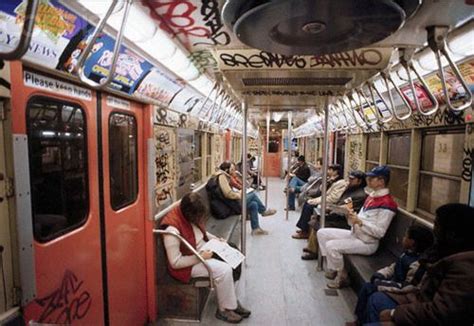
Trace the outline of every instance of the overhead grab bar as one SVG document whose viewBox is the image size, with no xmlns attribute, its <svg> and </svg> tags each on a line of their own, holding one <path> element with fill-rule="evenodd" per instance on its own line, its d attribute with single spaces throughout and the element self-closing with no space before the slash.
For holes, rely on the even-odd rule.
<svg viewBox="0 0 474 326">
<path fill-rule="evenodd" d="M 366 117 L 363 111 L 362 102 L 359 96 L 359 104 L 354 95 L 355 90 L 351 90 L 351 91 L 348 96 L 349 100 L 349 102 L 351 105 L 352 107 L 352 101 L 356 107 L 352 108 L 353 112 L 356 112 L 360 118 L 364 123 L 364 126 L 361 128 L 365 128 L 369 126 L 370 125 L 366 118 Z M 360 111 L 359 109 L 360 106 Z"/>
<path fill-rule="evenodd" d="M 452 59 L 447 48 L 446 39 L 449 27 L 445 26 L 430 26 L 428 29 L 428 43 L 435 55 L 437 61 L 441 79 L 442 86 L 448 108 L 454 111 L 459 112 L 464 110 L 470 107 L 472 103 L 472 94 L 467 84 L 461 74 L 456 64 Z M 445 72 L 442 65 L 441 54 L 446 58 L 457 79 L 461 84 L 467 97 L 464 104 L 458 107 L 453 106 L 447 88 Z"/>
<path fill-rule="evenodd" d="M 121 24 L 114 46 L 112 57 L 112 61 L 108 75 L 105 79 L 100 80 L 98 83 L 85 76 L 84 67 L 85 62 L 89 55 L 99 35 L 103 30 L 107 22 L 114 10 L 119 0 L 113 0 L 108 10 L 95 29 L 86 47 L 79 57 L 78 62 L 74 69 L 82 82 L 95 89 L 102 89 L 107 87 L 113 80 L 121 46 L 126 24 L 131 5 L 133 0 L 125 0 L 125 6 Z"/>
<path fill-rule="evenodd" d="M 28 50 L 31 40 L 34 28 L 36 15 L 39 5 L 40 0 L 28 0 L 25 12 L 23 27 L 21 32 L 19 41 L 15 48 L 8 52 L 0 52 L 0 59 L 5 60 L 19 60 L 25 55 Z"/>
<path fill-rule="evenodd" d="M 352 114 L 352 122 L 354 123 L 350 123 L 349 120 L 346 115 L 346 110 L 344 107 L 343 102 L 342 104 L 343 100 L 341 97 L 337 102 L 338 105 L 343 113 L 346 120 L 347 121 L 348 129 L 352 129 L 357 127 L 358 126 L 354 118 Z"/>
<path fill-rule="evenodd" d="M 370 101 L 362 90 L 363 89 L 357 89 L 356 87 L 355 92 L 358 95 L 361 112 L 362 116 L 364 120 L 367 125 L 373 126 L 378 124 L 379 118 L 378 120 L 377 108 L 372 108 Z M 373 112 L 375 117 L 375 121 L 371 122 L 364 112 L 364 108 L 362 102 L 362 98 L 363 98 L 367 105 L 369 109 Z"/>
<path fill-rule="evenodd" d="M 220 95 L 221 97 L 224 92 L 224 89 L 219 87 L 219 90 L 217 91 L 216 92 L 213 103 L 210 110 L 206 113 L 205 118 L 206 121 L 212 122 L 212 119 L 218 106 L 217 104 L 218 98 Z"/>
<path fill-rule="evenodd" d="M 346 115 L 345 114 L 343 107 L 342 109 L 338 102 L 337 102 L 332 106 L 335 108 L 336 112 L 338 115 L 338 120 L 341 121 L 340 115 L 342 115 L 344 117 L 345 123 L 344 122 L 342 123 L 343 125 L 342 129 L 344 130 L 348 130 L 350 129 L 350 125 Z"/>
<path fill-rule="evenodd" d="M 212 118 L 211 116 L 211 120 L 213 123 L 217 123 L 218 120 L 222 115 L 225 110 L 223 110 L 222 105 L 223 102 L 227 95 L 225 93 L 223 89 L 222 88 L 221 95 L 222 93 L 221 98 L 219 102 L 218 111 L 215 118 Z"/>
<path fill-rule="evenodd" d="M 180 235 L 174 232 L 158 229 L 153 229 L 153 233 L 155 234 L 166 235 L 170 235 L 177 238 L 180 242 L 184 244 L 200 261 L 204 266 L 207 269 L 209 276 L 210 289 L 213 290 L 214 286 L 213 273 L 209 265 L 205 259 L 201 256 L 193 246 Z"/>
<path fill-rule="evenodd" d="M 405 70 L 408 77 L 409 84 L 413 95 L 415 106 L 419 113 L 425 116 L 429 116 L 434 114 L 438 111 L 439 107 L 439 103 L 434 95 L 429 88 L 426 82 L 422 76 L 415 67 L 412 60 L 414 52 L 414 49 L 401 49 L 400 63 Z M 431 109 L 425 112 L 420 104 L 419 100 L 416 94 L 416 91 L 413 79 L 411 75 L 411 71 L 413 71 L 425 90 L 433 106 Z"/>
<path fill-rule="evenodd" d="M 197 115 L 200 116 L 200 115 L 204 109 L 210 97 L 214 91 L 218 89 L 218 84 L 219 83 L 215 82 L 211 90 L 205 99 L 198 112 Z"/>
<path fill-rule="evenodd" d="M 333 106 L 331 105 L 329 105 L 329 115 L 330 123 L 334 126 L 332 127 L 333 131 L 342 131 L 342 129 L 341 125 Z M 337 122 L 335 121 L 337 118 Z"/>
<path fill-rule="evenodd" d="M 373 101 L 374 105 L 379 113 L 379 120 L 382 124 L 390 122 L 393 119 L 394 115 L 392 108 L 387 103 L 382 95 L 373 82 L 371 83 L 367 82 L 365 83 L 369 91 L 371 97 Z M 378 97 L 381 101 L 387 110 L 388 112 L 389 110 L 390 116 L 385 118 L 381 111 L 378 107 L 376 103 L 377 103 L 374 92 L 374 89 Z"/>
<path fill-rule="evenodd" d="M 355 123 L 359 128 L 364 129 L 366 126 L 361 125 L 357 119 L 354 112 L 356 110 L 352 108 L 352 104 L 351 100 L 348 95 L 344 95 L 341 102 L 343 105 L 347 110 L 352 117 Z M 344 98 L 344 97 L 347 97 L 349 101 L 349 105 L 348 106 Z M 358 112 L 357 113 L 360 115 Z"/>
<path fill-rule="evenodd" d="M 392 108 L 392 112 L 397 120 L 402 121 L 406 120 L 410 118 L 412 114 L 412 109 L 410 104 L 408 103 L 400 89 L 396 84 L 393 79 L 391 75 L 389 70 L 385 71 L 387 72 L 382 72 L 381 75 L 385 83 L 389 97 L 390 103 Z M 408 108 L 408 112 L 404 115 L 398 115 L 398 113 L 395 107 L 394 101 L 392 93 L 390 89 L 390 84 L 388 83 L 391 83 L 398 94 L 401 98 L 404 106 Z"/>
</svg>

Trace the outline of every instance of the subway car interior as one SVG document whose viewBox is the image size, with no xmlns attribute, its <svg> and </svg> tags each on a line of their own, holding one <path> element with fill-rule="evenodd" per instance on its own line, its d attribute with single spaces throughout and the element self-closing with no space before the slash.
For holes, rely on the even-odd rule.
<svg viewBox="0 0 474 326">
<path fill-rule="evenodd" d="M 253 325 L 474 325 L 474 187 L 473 183 L 474 137 L 474 0 L 0 0 L 0 325 L 223 325 L 231 323 Z"/>
</svg>

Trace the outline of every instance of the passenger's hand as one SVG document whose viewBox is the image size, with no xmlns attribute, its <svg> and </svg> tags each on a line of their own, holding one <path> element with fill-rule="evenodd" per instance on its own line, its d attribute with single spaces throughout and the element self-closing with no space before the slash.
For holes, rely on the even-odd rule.
<svg viewBox="0 0 474 326">
<path fill-rule="evenodd" d="M 391 311 L 390 309 L 386 309 L 382 311 L 381 311 L 379 315 L 379 318 L 380 322 L 388 322 L 392 321 L 391 315 Z"/>
<path fill-rule="evenodd" d="M 206 251 L 201 251 L 200 254 L 203 259 L 207 260 L 212 258 L 213 254 L 213 252 L 209 250 L 204 250 Z"/>
</svg>

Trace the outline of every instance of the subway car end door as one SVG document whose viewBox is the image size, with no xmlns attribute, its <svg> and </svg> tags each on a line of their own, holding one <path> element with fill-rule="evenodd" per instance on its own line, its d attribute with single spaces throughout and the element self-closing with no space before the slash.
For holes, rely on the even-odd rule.
<svg viewBox="0 0 474 326">
<path fill-rule="evenodd" d="M 102 164 L 104 219 L 104 228 L 106 240 L 107 282 L 109 320 L 111 325 L 144 325 L 147 321 L 147 301 L 145 247 L 145 197 L 144 180 L 145 174 L 143 116 L 143 105 L 103 93 L 99 95 L 101 108 Z"/>
</svg>

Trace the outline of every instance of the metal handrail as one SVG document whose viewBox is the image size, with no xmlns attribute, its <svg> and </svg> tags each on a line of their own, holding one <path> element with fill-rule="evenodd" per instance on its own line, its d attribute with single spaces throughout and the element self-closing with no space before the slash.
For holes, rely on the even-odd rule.
<svg viewBox="0 0 474 326">
<path fill-rule="evenodd" d="M 352 117 L 352 122 L 354 123 L 350 123 L 348 119 L 347 118 L 346 113 L 347 105 L 345 110 L 344 106 L 346 106 L 343 104 L 344 100 L 343 98 L 340 98 L 337 102 L 346 119 L 348 122 L 348 128 L 351 129 L 358 127 L 358 126 L 355 120 L 353 114 Z"/>
<path fill-rule="evenodd" d="M 461 74 L 457 66 L 452 59 L 447 48 L 446 38 L 449 28 L 445 26 L 432 26 L 428 28 L 428 43 L 435 55 L 437 61 L 441 79 L 442 86 L 446 101 L 447 106 L 452 110 L 458 112 L 463 111 L 471 106 L 472 102 L 472 94 L 467 84 Z M 445 72 L 442 65 L 441 54 L 446 58 L 453 72 L 465 91 L 467 96 L 466 102 L 462 105 L 458 107 L 454 107 L 449 96 L 446 81 Z"/>
<path fill-rule="evenodd" d="M 374 83 L 372 83 L 366 82 L 366 85 L 369 90 L 372 99 L 376 108 L 379 113 L 379 122 L 383 124 L 386 123 L 391 122 L 389 121 L 393 120 L 394 114 L 392 108 L 389 106 L 380 92 L 376 87 Z M 385 118 L 381 112 L 378 108 L 374 93 L 374 90 L 388 111 L 389 111 L 390 115 L 388 118 Z"/>
<path fill-rule="evenodd" d="M 369 125 L 366 120 L 366 118 L 363 112 L 361 113 L 358 108 L 361 104 L 357 102 L 353 95 L 353 91 L 351 91 L 347 96 L 349 100 L 349 105 L 350 103 L 352 111 L 354 114 L 354 118 L 357 123 L 361 128 L 365 128 Z M 358 122 L 355 116 L 355 113 L 357 113 L 364 124 L 364 126 L 363 126 L 360 124 Z M 353 106 L 354 103 L 354 108 Z"/>
<path fill-rule="evenodd" d="M 416 107 L 419 113 L 425 116 L 429 116 L 434 114 L 438 111 L 439 107 L 439 103 L 434 95 L 429 88 L 429 87 L 424 79 L 418 71 L 413 64 L 412 58 L 414 53 L 414 49 L 403 49 L 401 53 L 400 60 L 401 66 L 405 69 L 411 89 Z M 417 97 L 413 79 L 412 80 L 411 71 L 413 71 L 425 90 L 433 106 L 431 109 L 425 112 L 422 108 Z"/>
<path fill-rule="evenodd" d="M 412 108 L 405 98 L 399 87 L 397 86 L 392 77 L 389 70 L 386 71 L 381 73 L 382 79 L 384 80 L 387 90 L 389 97 L 390 104 L 392 108 L 392 112 L 397 120 L 402 121 L 406 120 L 410 118 L 412 114 Z M 392 83 L 393 88 L 397 91 L 398 94 L 401 98 L 404 105 L 408 108 L 408 112 L 404 115 L 399 116 L 395 107 L 392 91 L 390 89 L 390 84 L 388 83 Z"/>
<path fill-rule="evenodd" d="M 212 270 L 207 262 L 197 251 L 189 242 L 185 240 L 182 236 L 175 232 L 158 229 L 153 229 L 153 233 L 155 234 L 166 235 L 170 235 L 175 237 L 189 249 L 200 261 L 204 265 L 207 270 L 209 274 L 210 289 L 212 290 L 214 289 L 214 285 L 213 274 Z"/>
<path fill-rule="evenodd" d="M 110 67 L 108 76 L 104 79 L 100 80 L 98 83 L 85 76 L 84 67 L 85 62 L 89 55 L 99 35 L 103 30 L 108 20 L 112 14 L 119 0 L 113 0 L 108 10 L 97 26 L 92 34 L 91 38 L 86 47 L 79 57 L 78 62 L 74 69 L 82 82 L 95 89 L 104 89 L 112 82 L 115 72 L 123 37 L 127 19 L 133 0 L 125 0 L 125 6 L 121 24 L 114 46 L 111 67 Z"/>
<path fill-rule="evenodd" d="M 205 113 L 204 119 L 208 121 L 211 121 L 212 117 L 213 116 L 217 106 L 217 101 L 219 96 L 223 94 L 224 92 L 223 88 L 219 87 L 218 86 L 218 90 L 216 91 L 212 105 L 208 112 Z"/>
<path fill-rule="evenodd" d="M 339 106 L 338 103 L 339 102 L 337 102 L 333 104 L 333 106 L 335 109 L 339 121 L 341 121 L 340 117 L 338 116 L 342 115 L 344 118 L 345 122 L 346 123 L 342 122 L 343 126 L 342 129 L 344 130 L 348 130 L 350 129 L 350 125 L 346 115 L 345 114 L 344 109 Z"/>
<path fill-rule="evenodd" d="M 22 58 L 28 50 L 31 40 L 34 28 L 36 16 L 39 4 L 39 0 L 29 0 L 26 7 L 23 26 L 21 33 L 20 39 L 18 43 L 14 49 L 8 52 L 0 52 L 0 59 L 5 60 L 18 60 Z"/>
<path fill-rule="evenodd" d="M 329 116 L 330 121 L 328 122 L 333 125 L 331 129 L 333 130 L 331 131 L 342 131 L 342 128 L 339 119 L 338 120 L 336 113 L 332 110 L 335 108 L 331 105 L 329 105 L 329 109 L 330 117 Z M 337 123 L 335 120 L 337 118 Z"/>
<path fill-rule="evenodd" d="M 354 92 L 358 95 L 360 108 L 361 110 L 362 116 L 364 120 L 367 125 L 372 126 L 377 125 L 379 120 L 378 118 L 377 109 L 372 108 L 372 107 L 369 100 L 366 96 L 361 89 L 356 88 Z M 366 116 L 362 102 L 362 97 L 366 103 L 367 104 L 369 109 L 373 112 L 376 119 L 375 121 L 369 121 L 369 118 Z"/>
<path fill-rule="evenodd" d="M 349 105 L 348 105 L 343 97 L 341 100 L 342 105 L 346 108 L 346 110 L 351 116 L 355 124 L 355 126 L 360 127 L 358 128 L 364 129 L 365 127 L 366 126 L 362 126 L 357 119 L 352 108 L 352 104 L 349 98 Z"/>
<path fill-rule="evenodd" d="M 197 114 L 199 117 L 200 115 L 208 101 L 213 92 L 218 88 L 218 84 L 219 83 L 215 82 L 211 90 L 207 96 L 206 97 Z"/>
</svg>

